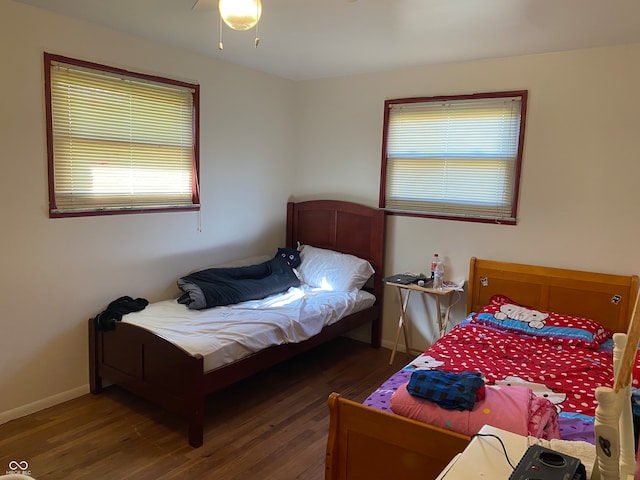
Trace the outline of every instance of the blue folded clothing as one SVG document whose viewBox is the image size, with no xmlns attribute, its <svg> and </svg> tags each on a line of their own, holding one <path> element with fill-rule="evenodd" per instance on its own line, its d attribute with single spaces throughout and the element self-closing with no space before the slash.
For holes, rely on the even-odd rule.
<svg viewBox="0 0 640 480">
<path fill-rule="evenodd" d="M 412 374 L 407 386 L 407 390 L 411 394 L 431 401 L 446 409 L 455 410 L 471 410 L 475 404 L 478 391 L 484 384 L 481 374 L 477 372 L 463 372 L 457 373 L 438 370 L 416 370 Z"/>
</svg>

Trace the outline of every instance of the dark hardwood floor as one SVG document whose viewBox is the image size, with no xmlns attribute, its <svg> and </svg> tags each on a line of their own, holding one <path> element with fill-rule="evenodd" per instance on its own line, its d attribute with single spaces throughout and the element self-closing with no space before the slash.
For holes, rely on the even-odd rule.
<svg viewBox="0 0 640 480">
<path fill-rule="evenodd" d="M 263 479 L 286 480 L 292 479 L 319 480 L 324 478 L 324 459 L 328 425 L 327 396 L 334 390 L 355 401 L 362 401 L 381 383 L 416 355 L 397 353 L 393 367 L 388 365 L 390 350 L 377 348 L 346 338 L 338 339 L 210 396 L 207 401 L 204 446 L 195 450 L 187 444 L 186 424 L 180 417 L 170 414 L 115 387 L 109 387 L 100 395 L 87 395 L 28 416 L 0 425 L 0 476 L 12 461 L 27 461 L 32 475 L 38 480 L 75 479 L 211 479 L 230 480 Z"/>
</svg>

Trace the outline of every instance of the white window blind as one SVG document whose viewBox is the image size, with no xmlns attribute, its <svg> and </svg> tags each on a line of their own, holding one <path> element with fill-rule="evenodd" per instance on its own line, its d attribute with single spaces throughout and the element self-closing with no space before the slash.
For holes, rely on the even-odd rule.
<svg viewBox="0 0 640 480">
<path fill-rule="evenodd" d="M 50 70 L 50 171 L 53 175 L 54 198 L 51 213 L 159 209 L 198 207 L 195 148 L 194 93 L 193 86 L 170 83 L 67 63 L 52 59 L 49 66 Z"/>
<path fill-rule="evenodd" d="M 515 222 L 517 182 L 519 167 L 523 96 L 526 100 L 526 91 L 522 94 L 506 96 L 424 101 L 394 103 L 390 100 L 386 130 L 386 156 L 383 160 L 385 185 L 383 207 L 391 211 L 424 214 L 441 217 L 467 218 Z"/>
</svg>

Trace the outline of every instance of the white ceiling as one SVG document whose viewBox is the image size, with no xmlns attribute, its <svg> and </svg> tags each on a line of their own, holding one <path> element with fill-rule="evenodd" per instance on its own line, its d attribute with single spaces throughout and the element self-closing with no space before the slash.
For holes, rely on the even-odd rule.
<svg viewBox="0 0 640 480">
<path fill-rule="evenodd" d="M 223 32 L 224 50 L 218 50 L 219 22 L 216 8 L 199 6 L 192 9 L 195 0 L 15 0 L 21 2 L 123 31 L 291 79 L 300 80 L 374 72 L 413 66 L 578 49 L 640 42 L 640 0 L 263 0 L 263 14 L 259 26 L 260 46 L 254 48 L 254 31 L 236 32 L 225 26 Z M 216 0 L 200 0 L 214 5 Z"/>
</svg>

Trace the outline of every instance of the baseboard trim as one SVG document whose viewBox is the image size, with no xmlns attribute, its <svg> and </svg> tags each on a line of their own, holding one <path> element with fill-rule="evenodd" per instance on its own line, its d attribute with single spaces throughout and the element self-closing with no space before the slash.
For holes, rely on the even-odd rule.
<svg viewBox="0 0 640 480">
<path fill-rule="evenodd" d="M 64 392 L 9 410 L 4 412 L 0 412 L 0 424 L 3 424 L 15 419 L 37 412 L 83 395 L 89 393 L 89 385 L 87 384 Z"/>
<path fill-rule="evenodd" d="M 366 332 L 358 332 L 352 331 L 345 335 L 345 336 L 354 340 L 359 341 L 365 343 L 370 343 L 371 339 L 370 334 Z M 382 339 L 381 342 L 381 347 L 387 348 L 392 351 L 394 342 L 390 340 L 386 340 Z M 404 345 L 402 344 L 398 346 L 403 349 L 402 350 L 404 353 Z"/>
</svg>

